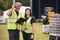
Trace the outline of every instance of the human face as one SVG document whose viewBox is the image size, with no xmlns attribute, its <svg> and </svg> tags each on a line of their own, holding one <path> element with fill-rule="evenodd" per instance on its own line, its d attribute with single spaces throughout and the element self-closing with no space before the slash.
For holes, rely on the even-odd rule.
<svg viewBox="0 0 60 40">
<path fill-rule="evenodd" d="M 18 10 L 20 10 L 21 7 L 22 6 L 18 4 L 14 7 Z"/>
<path fill-rule="evenodd" d="M 30 10 L 26 10 L 26 14 L 27 16 L 30 15 Z"/>
</svg>

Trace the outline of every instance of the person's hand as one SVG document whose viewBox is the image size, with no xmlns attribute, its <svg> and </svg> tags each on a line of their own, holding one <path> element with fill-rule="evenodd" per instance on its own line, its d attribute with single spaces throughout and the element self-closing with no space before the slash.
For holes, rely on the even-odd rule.
<svg viewBox="0 0 60 40">
<path fill-rule="evenodd" d="M 23 32 L 23 28 L 21 26 L 21 32 Z"/>
<path fill-rule="evenodd" d="M 20 28 L 21 32 L 23 32 L 23 25 L 19 25 L 21 26 L 21 30 Z"/>
<path fill-rule="evenodd" d="M 23 25 L 23 22 L 19 23 L 22 25 Z"/>
<path fill-rule="evenodd" d="M 32 33 L 31 38 L 32 39 L 34 39 L 34 35 Z"/>
<path fill-rule="evenodd" d="M 12 9 L 16 8 L 15 7 L 15 5 L 12 5 Z"/>
</svg>

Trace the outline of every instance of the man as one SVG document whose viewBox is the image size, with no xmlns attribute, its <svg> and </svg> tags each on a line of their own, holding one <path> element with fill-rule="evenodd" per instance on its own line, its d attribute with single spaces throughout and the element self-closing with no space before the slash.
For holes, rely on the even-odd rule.
<svg viewBox="0 0 60 40">
<path fill-rule="evenodd" d="M 21 3 L 17 2 L 16 3 L 16 4 L 12 6 L 12 7 L 7 14 L 9 16 L 7 25 L 8 27 L 9 39 L 10 40 L 19 40 L 19 35 L 20 25 L 15 22 L 20 18 L 21 18 L 21 15 L 19 11 L 21 7 Z"/>
</svg>

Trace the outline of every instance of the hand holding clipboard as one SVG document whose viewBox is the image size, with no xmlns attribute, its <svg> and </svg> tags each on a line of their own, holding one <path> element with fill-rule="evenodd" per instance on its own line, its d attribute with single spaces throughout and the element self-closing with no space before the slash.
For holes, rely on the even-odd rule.
<svg viewBox="0 0 60 40">
<path fill-rule="evenodd" d="M 21 24 L 22 25 L 24 23 L 25 19 L 23 18 L 19 18 L 16 22 L 17 24 Z"/>
</svg>

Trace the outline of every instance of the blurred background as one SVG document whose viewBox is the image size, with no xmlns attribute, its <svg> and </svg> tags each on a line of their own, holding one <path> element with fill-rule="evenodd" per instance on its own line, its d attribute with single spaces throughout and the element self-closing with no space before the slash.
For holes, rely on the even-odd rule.
<svg viewBox="0 0 60 40">
<path fill-rule="evenodd" d="M 9 34 L 8 36 L 7 25 L 7 20 L 8 18 L 7 13 L 11 7 L 11 6 L 15 4 L 15 2 L 19 2 L 22 3 L 22 6 L 20 10 L 23 18 L 24 18 L 25 13 L 24 15 L 25 11 L 26 10 L 24 9 L 29 8 L 32 10 L 32 14 L 36 19 L 36 25 L 35 30 L 36 28 L 35 32 L 35 36 L 34 40 L 50 40 L 50 31 L 49 33 L 50 28 L 49 30 L 50 24 L 49 26 L 50 22 L 50 18 L 52 14 L 54 14 L 58 13 L 59 15 L 60 11 L 60 0 L 0 0 L 0 40 L 8 40 L 9 38 L 8 39 Z M 22 35 L 22 33 L 20 33 L 21 35 L 20 34 L 20 39 L 23 40 Z"/>
</svg>

